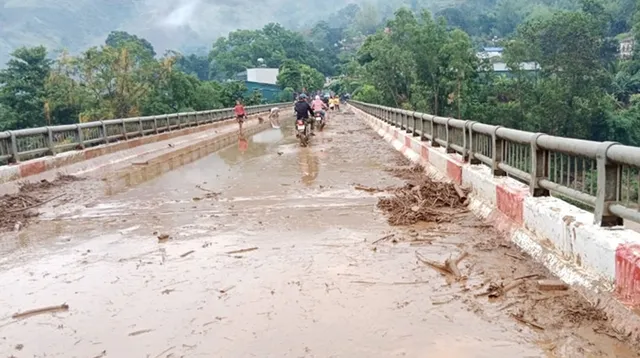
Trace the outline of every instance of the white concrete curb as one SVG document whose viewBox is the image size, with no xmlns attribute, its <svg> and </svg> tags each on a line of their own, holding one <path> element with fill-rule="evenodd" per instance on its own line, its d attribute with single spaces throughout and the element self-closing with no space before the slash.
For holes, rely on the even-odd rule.
<svg viewBox="0 0 640 358">
<path fill-rule="evenodd" d="M 606 296 L 614 312 L 626 311 L 616 300 L 629 306 L 640 307 L 640 233 L 622 228 L 604 228 L 593 225 L 593 215 L 557 198 L 549 197 L 531 197 L 527 185 L 506 177 L 494 177 L 487 166 L 466 164 L 459 155 L 446 153 L 442 148 L 435 148 L 409 133 L 350 106 L 350 109 L 409 159 L 435 170 L 447 178 L 472 190 L 471 209 L 479 216 L 490 221 L 500 230 L 507 233 L 510 240 L 564 281 L 577 287 L 589 298 L 602 300 L 602 293 Z M 635 323 L 635 333 L 640 335 L 640 327 Z"/>
</svg>

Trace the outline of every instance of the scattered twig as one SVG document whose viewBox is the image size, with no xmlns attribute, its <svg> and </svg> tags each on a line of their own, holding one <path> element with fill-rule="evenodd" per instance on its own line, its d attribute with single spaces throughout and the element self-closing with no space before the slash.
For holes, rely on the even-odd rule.
<svg viewBox="0 0 640 358">
<path fill-rule="evenodd" d="M 174 349 L 175 347 L 176 346 L 171 346 L 173 347 L 170 347 L 166 349 L 157 355 L 156 356 L 155 358 L 159 358 L 169 351 Z"/>
<path fill-rule="evenodd" d="M 531 278 L 542 276 L 539 274 L 531 274 L 527 275 L 521 276 L 514 278 L 514 280 L 521 280 Z"/>
<path fill-rule="evenodd" d="M 108 351 L 104 350 L 98 355 L 93 357 L 94 358 L 102 358 L 107 356 L 107 352 Z"/>
<path fill-rule="evenodd" d="M 457 298 L 454 296 L 447 300 L 440 301 L 436 301 L 432 302 L 432 305 L 436 306 L 437 305 L 441 305 L 449 303 L 455 300 Z"/>
<path fill-rule="evenodd" d="M 51 306 L 37 309 L 30 310 L 23 312 L 16 313 L 11 317 L 14 319 L 22 319 L 41 314 L 50 313 L 60 312 L 64 312 L 69 310 L 69 305 L 65 304 L 55 306 Z"/>
<path fill-rule="evenodd" d="M 524 318 L 520 316 L 515 314 L 511 314 L 512 317 L 518 321 L 533 328 L 540 330 L 545 330 L 545 328 L 540 325 L 537 324 L 524 319 Z"/>
<path fill-rule="evenodd" d="M 451 273 L 446 265 L 441 264 L 434 261 L 429 260 L 423 257 L 416 251 L 415 255 L 418 260 L 423 263 L 443 273 L 447 274 L 451 274 Z"/>
<path fill-rule="evenodd" d="M 204 188 L 200 185 L 196 185 L 196 188 L 201 190 L 204 191 L 212 193 L 216 193 L 217 195 L 217 193 L 211 190 Z"/>
<path fill-rule="evenodd" d="M 551 299 L 560 298 L 565 297 L 570 295 L 570 293 L 566 292 L 565 293 L 557 295 L 552 295 L 540 297 L 533 298 L 533 300 L 537 302 L 546 300 Z"/>
<path fill-rule="evenodd" d="M 131 336 L 135 336 L 151 332 L 154 330 L 152 329 L 144 329 L 146 330 L 141 330 L 132 332 L 127 335 Z"/>
<path fill-rule="evenodd" d="M 220 293 L 223 294 L 227 293 L 234 288 L 235 288 L 235 285 L 231 286 L 230 286 L 226 288 L 222 289 L 219 290 Z"/>
<path fill-rule="evenodd" d="M 524 258 L 520 256 L 508 253 L 505 253 L 505 255 L 513 258 L 519 260 L 524 260 Z"/>
<path fill-rule="evenodd" d="M 423 257 L 416 251 L 416 256 L 419 261 L 428 265 L 446 274 L 450 274 L 457 278 L 461 278 L 462 275 L 457 266 L 462 260 L 468 256 L 468 254 L 466 251 L 461 253 L 456 259 L 450 258 L 444 261 L 444 265 L 427 259 Z"/>
<path fill-rule="evenodd" d="M 513 301 L 515 302 L 511 302 L 505 305 L 498 309 L 498 311 L 502 311 L 507 309 L 513 306 L 518 303 L 520 302 L 516 301 Z"/>
<path fill-rule="evenodd" d="M 372 245 L 374 245 L 382 241 L 384 241 L 388 239 L 392 238 L 396 235 L 394 234 L 390 234 L 388 235 L 387 235 L 373 242 Z"/>
<path fill-rule="evenodd" d="M 244 253 L 256 250 L 259 248 L 257 247 L 250 247 L 252 248 L 248 248 L 237 250 L 232 251 L 225 253 L 229 255 Z"/>
<path fill-rule="evenodd" d="M 355 185 L 354 189 L 356 190 L 363 191 L 370 193 L 376 193 L 383 192 L 386 190 L 377 188 L 362 186 L 364 185 Z"/>
<path fill-rule="evenodd" d="M 195 250 L 191 250 L 191 251 L 186 252 L 180 255 L 181 258 L 183 258 L 195 252 Z"/>
<path fill-rule="evenodd" d="M 478 297 L 487 296 L 490 298 L 498 298 L 506 294 L 506 293 L 525 282 L 522 280 L 515 280 L 505 286 L 502 284 L 498 285 L 492 282 L 485 292 L 474 295 L 474 297 Z"/>
<path fill-rule="evenodd" d="M 43 201 L 39 203 L 19 209 L 11 210 L 4 212 L 10 214 L 24 211 L 36 208 L 37 207 L 41 206 L 47 203 L 62 197 L 66 195 L 67 194 L 63 194 L 59 195 Z"/>
<path fill-rule="evenodd" d="M 364 281 L 358 280 L 356 281 L 352 281 L 350 282 L 356 284 L 377 285 L 412 285 L 427 284 L 430 282 L 428 281 L 420 281 L 400 282 L 382 282 Z"/>
</svg>

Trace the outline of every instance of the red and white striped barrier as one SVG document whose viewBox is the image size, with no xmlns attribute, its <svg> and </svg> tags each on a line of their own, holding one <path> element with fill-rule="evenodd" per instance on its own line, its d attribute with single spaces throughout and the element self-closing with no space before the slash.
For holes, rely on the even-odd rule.
<svg viewBox="0 0 640 358">
<path fill-rule="evenodd" d="M 511 178 L 493 176 L 490 169 L 483 165 L 471 165 L 464 162 L 461 156 L 445 152 L 443 148 L 435 148 L 419 138 L 351 106 L 352 110 L 381 136 L 409 159 L 437 172 L 441 176 L 473 190 L 471 208 L 481 217 L 490 221 L 524 251 L 543 264 L 565 282 L 582 287 L 588 295 L 609 292 L 614 294 L 617 300 L 629 306 L 640 307 L 640 233 L 623 228 L 605 228 L 593 225 L 593 215 L 555 197 L 531 197 L 527 186 Z"/>
</svg>

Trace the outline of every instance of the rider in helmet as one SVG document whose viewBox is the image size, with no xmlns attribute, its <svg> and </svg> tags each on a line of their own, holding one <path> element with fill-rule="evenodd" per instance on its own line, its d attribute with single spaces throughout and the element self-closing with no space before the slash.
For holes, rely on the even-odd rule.
<svg viewBox="0 0 640 358">
<path fill-rule="evenodd" d="M 311 104 L 312 108 L 314 112 L 319 111 L 323 119 L 325 118 L 326 114 L 325 108 L 326 109 L 328 108 L 326 104 L 322 100 L 319 95 L 316 95 L 315 99 Z"/>
<path fill-rule="evenodd" d="M 296 121 L 299 120 L 309 121 L 309 115 L 313 116 L 314 112 L 311 106 L 307 101 L 307 97 L 304 93 L 299 96 L 297 101 L 294 107 L 294 110 L 296 114 Z M 311 124 L 311 135 L 315 136 L 314 132 L 314 122 L 310 120 Z"/>
</svg>

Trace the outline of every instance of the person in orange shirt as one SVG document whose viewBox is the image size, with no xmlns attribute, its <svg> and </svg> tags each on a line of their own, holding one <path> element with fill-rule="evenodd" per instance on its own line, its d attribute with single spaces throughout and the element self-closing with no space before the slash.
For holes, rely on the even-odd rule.
<svg viewBox="0 0 640 358">
<path fill-rule="evenodd" d="M 246 114 L 245 109 L 241 101 L 237 100 L 235 105 L 234 110 L 236 117 L 237 122 L 238 120 L 240 132 L 242 129 L 243 123 L 246 118 Z"/>
</svg>

